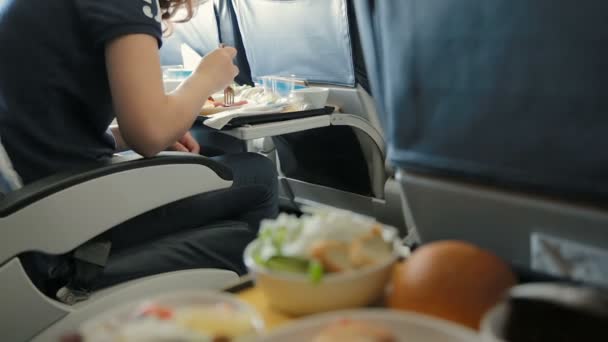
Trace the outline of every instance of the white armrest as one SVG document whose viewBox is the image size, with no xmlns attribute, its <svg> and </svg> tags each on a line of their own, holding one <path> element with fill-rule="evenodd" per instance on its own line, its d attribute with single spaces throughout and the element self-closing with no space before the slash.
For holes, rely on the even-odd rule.
<svg viewBox="0 0 608 342">
<path fill-rule="evenodd" d="M 19 253 L 27 251 L 38 251 L 54 254 L 65 253 L 107 230 L 131 218 L 166 204 L 195 195 L 224 188 L 230 187 L 232 183 L 229 171 L 222 173 L 222 166 L 200 156 L 173 156 L 143 159 L 110 165 L 76 176 L 43 186 L 33 184 L 7 196 L 0 207 L 0 265 Z M 15 198 L 25 192 L 25 199 Z M 29 187 L 40 187 L 33 192 Z M 52 186 L 58 183 L 62 186 Z"/>
</svg>

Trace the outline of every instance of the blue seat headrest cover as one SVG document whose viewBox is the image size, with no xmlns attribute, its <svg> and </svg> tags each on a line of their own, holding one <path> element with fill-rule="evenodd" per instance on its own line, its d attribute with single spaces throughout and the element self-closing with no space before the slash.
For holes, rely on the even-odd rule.
<svg viewBox="0 0 608 342">
<path fill-rule="evenodd" d="M 312 82 L 351 86 L 355 86 L 355 79 L 346 0 L 291 0 L 287 1 L 271 0 L 233 0 L 233 2 L 252 74 L 254 79 L 267 75 L 294 75 Z"/>
<path fill-rule="evenodd" d="M 468 177 L 563 194 L 579 195 L 592 194 L 608 199 L 608 19 L 608 1 L 591 0 L 581 3 L 568 0 L 546 0 L 524 1 L 502 0 L 471 1 L 455 0 L 423 0 L 375 1 L 357 0 L 357 8 L 373 92 L 383 116 L 392 163 L 406 169 Z"/>
</svg>

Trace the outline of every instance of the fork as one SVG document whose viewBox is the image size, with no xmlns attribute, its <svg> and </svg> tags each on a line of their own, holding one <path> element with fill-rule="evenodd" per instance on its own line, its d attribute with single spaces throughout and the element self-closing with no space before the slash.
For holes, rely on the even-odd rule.
<svg viewBox="0 0 608 342">
<path fill-rule="evenodd" d="M 229 86 L 224 89 L 224 105 L 227 106 L 234 104 L 234 98 L 235 94 L 234 90 L 232 86 Z M 222 48 L 226 47 L 226 44 L 222 43 L 220 43 L 218 48 Z"/>
<path fill-rule="evenodd" d="M 234 104 L 235 91 L 234 90 L 232 87 L 233 86 L 229 86 L 224 89 L 224 105 L 228 106 Z"/>
</svg>

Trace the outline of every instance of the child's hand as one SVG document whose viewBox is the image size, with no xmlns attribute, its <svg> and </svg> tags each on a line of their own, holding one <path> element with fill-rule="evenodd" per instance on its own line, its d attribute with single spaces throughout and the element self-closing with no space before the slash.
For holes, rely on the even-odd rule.
<svg viewBox="0 0 608 342">
<path fill-rule="evenodd" d="M 208 85 L 212 93 L 214 93 L 222 90 L 231 83 L 238 74 L 240 70 L 232 63 L 237 53 L 236 49 L 232 47 L 220 47 L 203 57 L 196 70 L 193 76 L 199 78 L 204 79 Z"/>
<path fill-rule="evenodd" d="M 199 154 L 200 150 L 200 146 L 196 140 L 192 136 L 190 132 L 187 132 L 181 139 L 168 148 L 168 150 L 173 151 L 188 152 L 196 154 Z"/>
</svg>

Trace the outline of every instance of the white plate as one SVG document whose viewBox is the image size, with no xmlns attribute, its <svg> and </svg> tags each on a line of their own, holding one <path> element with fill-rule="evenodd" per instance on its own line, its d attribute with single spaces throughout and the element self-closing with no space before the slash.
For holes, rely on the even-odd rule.
<svg viewBox="0 0 608 342">
<path fill-rule="evenodd" d="M 478 334 L 474 331 L 462 326 L 446 321 L 426 316 L 408 312 L 394 311 L 386 309 L 363 309 L 357 310 L 341 311 L 311 316 L 278 329 L 269 334 L 258 339 L 261 342 L 311 342 L 320 331 L 331 323 L 343 319 L 358 320 L 380 325 L 392 331 L 398 341 L 409 342 L 475 342 L 480 341 Z"/>
<path fill-rule="evenodd" d="M 285 109 L 286 105 L 281 104 L 263 105 L 258 105 L 250 104 L 248 105 L 244 105 L 228 111 L 225 111 L 208 116 L 208 119 L 204 121 L 204 125 L 219 130 L 229 123 L 232 119 L 241 116 L 273 114 L 280 113 Z"/>
<path fill-rule="evenodd" d="M 216 107 L 212 106 L 207 106 L 202 108 L 199 114 L 202 116 L 208 116 L 226 111 L 238 109 L 243 107 L 245 105 L 236 105 L 238 106 L 234 106 L 226 107 L 220 106 Z"/>
<path fill-rule="evenodd" d="M 189 290 L 165 294 L 152 297 L 147 299 L 139 300 L 124 304 L 117 308 L 109 310 L 85 322 L 81 325 L 79 330 L 82 335 L 85 336 L 87 341 L 112 341 L 116 333 L 125 323 L 130 321 L 131 317 L 144 306 L 150 304 L 154 304 L 173 308 L 202 306 L 200 307 L 212 306 L 218 304 L 227 304 L 250 317 L 249 321 L 252 329 L 252 333 L 258 334 L 265 329 L 263 320 L 255 309 L 248 304 L 240 300 L 234 295 L 207 290 Z"/>
</svg>

